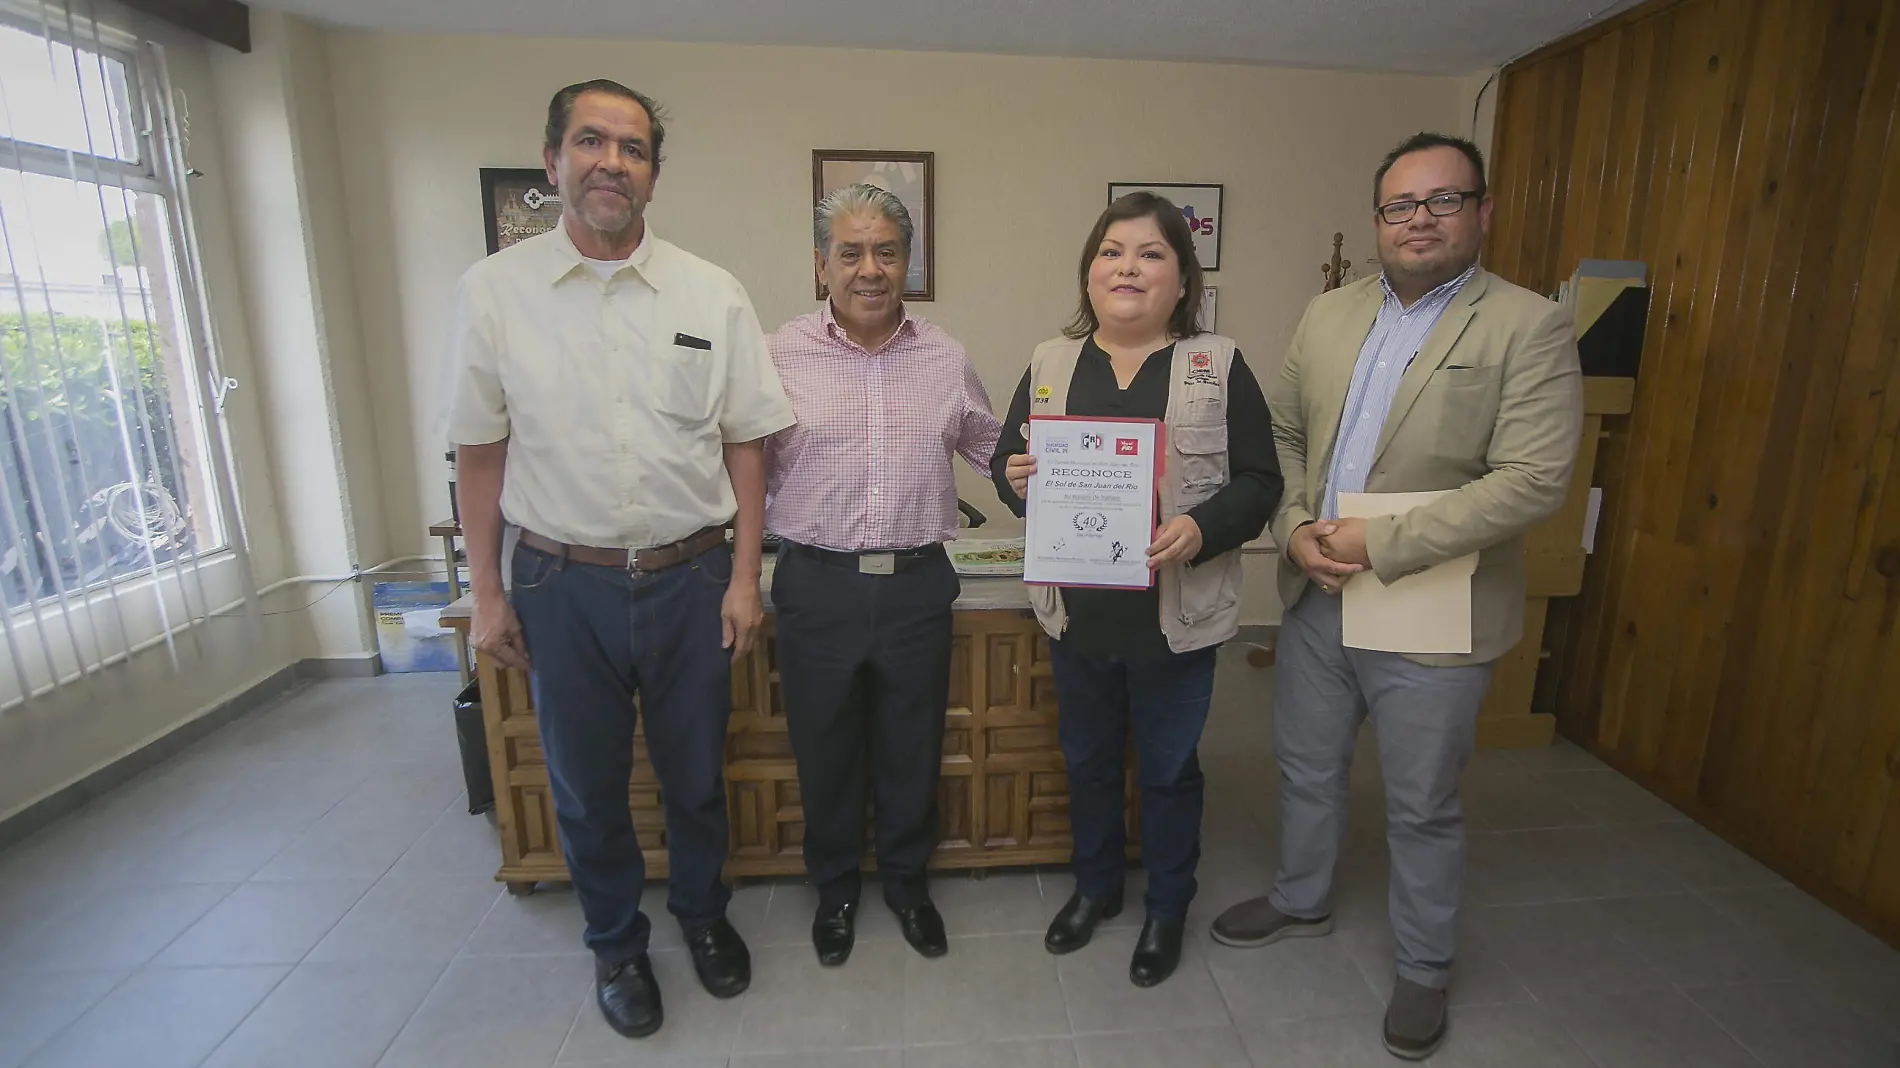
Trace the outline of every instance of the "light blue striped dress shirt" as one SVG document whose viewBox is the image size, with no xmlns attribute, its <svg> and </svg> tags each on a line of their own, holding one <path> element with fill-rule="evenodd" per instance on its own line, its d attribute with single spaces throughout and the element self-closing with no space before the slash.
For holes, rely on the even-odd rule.
<svg viewBox="0 0 1900 1068">
<path fill-rule="evenodd" d="M 1385 298 L 1359 353 L 1333 448 L 1325 487 L 1321 519 L 1337 519 L 1338 494 L 1364 492 L 1386 416 L 1405 372 L 1441 315 L 1478 268 L 1475 264 L 1456 278 L 1432 290 L 1408 308 L 1404 307 L 1382 274 L 1380 284 Z"/>
</svg>

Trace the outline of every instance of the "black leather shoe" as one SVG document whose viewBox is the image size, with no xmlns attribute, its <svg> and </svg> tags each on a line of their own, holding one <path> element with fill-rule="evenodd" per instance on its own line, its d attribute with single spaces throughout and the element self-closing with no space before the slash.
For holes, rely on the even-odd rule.
<svg viewBox="0 0 1900 1068">
<path fill-rule="evenodd" d="M 596 958 L 597 1001 L 605 1019 L 616 1032 L 628 1038 L 646 1037 L 659 1030 L 664 1018 L 660 989 L 653 975 L 649 957 L 642 954 L 628 961 L 612 965 Z"/>
<path fill-rule="evenodd" d="M 947 936 L 941 915 L 932 902 L 926 900 L 919 904 L 905 909 L 893 909 L 905 939 L 918 952 L 926 958 L 942 957 L 948 952 Z"/>
<path fill-rule="evenodd" d="M 726 918 L 722 917 L 685 940 L 699 978 L 707 991 L 717 998 L 731 998 L 747 990 L 751 977 L 750 954 L 742 939 Z"/>
<path fill-rule="evenodd" d="M 1118 916 L 1122 910 L 1124 900 L 1119 892 L 1104 900 L 1098 900 L 1074 893 L 1048 928 L 1045 938 L 1045 947 L 1052 954 L 1067 954 L 1087 945 L 1100 921 Z"/>
<path fill-rule="evenodd" d="M 831 908 L 821 906 L 813 920 L 812 937 L 820 965 L 827 967 L 839 967 L 847 961 L 854 947 L 857 902 L 848 902 Z"/>
<path fill-rule="evenodd" d="M 1172 975 L 1178 966 L 1182 950 L 1185 920 L 1156 919 L 1150 918 L 1145 923 L 1137 942 L 1130 966 L 1130 980 L 1138 987 L 1152 987 L 1162 982 Z"/>
</svg>

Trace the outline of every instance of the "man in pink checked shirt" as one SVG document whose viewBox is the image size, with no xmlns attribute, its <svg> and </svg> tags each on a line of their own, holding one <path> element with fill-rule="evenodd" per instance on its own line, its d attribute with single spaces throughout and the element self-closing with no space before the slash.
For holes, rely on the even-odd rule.
<svg viewBox="0 0 1900 1068">
<path fill-rule="evenodd" d="M 766 528 L 783 539 L 773 580 L 780 679 L 805 815 L 804 855 L 808 876 L 820 895 L 812 935 L 821 964 L 841 966 L 852 952 L 859 896 L 867 758 L 875 788 L 876 846 L 884 896 L 910 945 L 928 958 L 948 952 L 944 923 L 929 897 L 924 870 L 938 839 L 938 780 L 949 686 L 953 604 L 961 587 L 942 545 L 958 528 L 953 462 L 957 454 L 985 475 L 1001 428 L 965 349 L 940 328 L 908 314 L 902 300 L 915 228 L 902 201 L 882 188 L 861 184 L 833 191 L 815 210 L 815 270 L 830 296 L 824 308 L 790 321 L 769 339 L 770 354 L 796 415 L 796 425 L 768 438 Z"/>
</svg>

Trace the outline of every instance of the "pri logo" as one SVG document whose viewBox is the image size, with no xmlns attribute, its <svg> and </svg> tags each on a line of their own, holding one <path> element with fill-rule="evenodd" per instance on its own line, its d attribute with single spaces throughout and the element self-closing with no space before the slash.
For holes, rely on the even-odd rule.
<svg viewBox="0 0 1900 1068">
<path fill-rule="evenodd" d="M 1085 451 L 1102 451 L 1104 447 L 1104 440 L 1101 434 L 1084 433 L 1081 437 L 1081 448 Z"/>
<path fill-rule="evenodd" d="M 1127 438 L 1117 438 L 1115 451 L 1117 456 L 1139 456 L 1139 439 Z"/>
</svg>

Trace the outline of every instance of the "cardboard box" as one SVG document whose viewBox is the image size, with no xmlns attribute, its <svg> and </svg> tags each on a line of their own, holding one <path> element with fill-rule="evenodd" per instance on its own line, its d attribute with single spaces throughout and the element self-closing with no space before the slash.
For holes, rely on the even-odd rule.
<svg viewBox="0 0 1900 1068">
<path fill-rule="evenodd" d="M 377 582 L 371 587 L 379 649 L 385 671 L 395 673 L 420 672 L 453 672 L 458 670 L 455 646 L 456 632 L 440 625 L 439 614 L 451 602 L 448 582 Z"/>
</svg>

